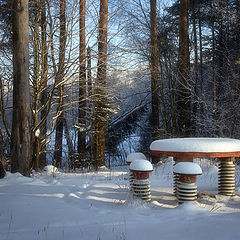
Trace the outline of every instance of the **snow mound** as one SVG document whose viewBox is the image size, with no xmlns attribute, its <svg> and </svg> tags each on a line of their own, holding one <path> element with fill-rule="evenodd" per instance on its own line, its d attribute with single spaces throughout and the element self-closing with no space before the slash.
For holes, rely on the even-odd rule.
<svg viewBox="0 0 240 240">
<path fill-rule="evenodd" d="M 185 214 L 188 212 L 193 212 L 191 213 L 195 212 L 197 215 L 199 212 L 203 212 L 207 213 L 207 210 L 199 206 L 197 203 L 193 202 L 185 202 L 181 204 L 177 207 L 177 211 L 183 211 L 184 215 Z"/>
<path fill-rule="evenodd" d="M 6 176 L 1 180 L 5 180 L 9 182 L 9 183 L 24 182 L 31 182 L 32 180 L 33 179 L 24 176 L 20 173 L 18 172 L 14 173 L 6 172 Z"/>
<path fill-rule="evenodd" d="M 164 139 L 153 141 L 150 146 L 150 150 L 160 151 L 181 152 L 231 152 L 240 151 L 240 140 L 236 139 L 226 138 L 174 138 L 170 139 Z"/>
<path fill-rule="evenodd" d="M 146 156 L 142 153 L 140 152 L 133 152 L 135 153 L 130 153 L 127 157 L 126 161 L 129 165 L 133 160 L 138 159 L 142 159 L 146 160 Z"/>
<path fill-rule="evenodd" d="M 196 163 L 190 162 L 179 162 L 181 163 L 177 163 L 174 167 L 174 173 L 183 174 L 195 175 L 199 175 L 202 174 L 202 170 L 200 166 Z"/>
<path fill-rule="evenodd" d="M 134 198 L 131 193 L 127 197 L 127 198 L 123 205 L 124 207 L 125 208 L 130 209 L 128 208 L 133 209 L 148 209 L 150 206 L 150 204 L 143 200 L 138 198 Z"/>
<path fill-rule="evenodd" d="M 56 167 L 52 165 L 48 165 L 44 167 L 44 173 L 45 171 L 46 175 L 50 175 L 48 176 L 53 175 L 59 173 L 58 169 Z"/>
<path fill-rule="evenodd" d="M 97 169 L 100 171 L 108 171 L 109 169 L 105 166 L 101 166 Z"/>
<path fill-rule="evenodd" d="M 134 170 L 137 171 L 152 171 L 153 169 L 153 167 L 151 163 L 147 160 L 139 159 L 137 159 L 133 161 L 132 162 L 130 165 L 130 169 L 134 171 Z"/>
</svg>

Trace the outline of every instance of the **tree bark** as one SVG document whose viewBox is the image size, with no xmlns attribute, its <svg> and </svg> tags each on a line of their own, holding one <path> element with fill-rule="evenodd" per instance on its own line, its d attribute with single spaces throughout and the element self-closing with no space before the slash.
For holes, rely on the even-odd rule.
<svg viewBox="0 0 240 240">
<path fill-rule="evenodd" d="M 190 105 L 191 95 L 189 75 L 190 71 L 189 48 L 189 38 L 188 15 L 188 0 L 180 0 L 180 9 L 179 42 L 179 49 L 178 72 L 178 78 L 177 101 L 177 107 L 178 115 L 177 117 L 178 131 L 177 135 L 181 137 L 189 136 L 191 132 L 190 125 Z"/>
<path fill-rule="evenodd" d="M 13 27 L 13 110 L 11 142 L 11 172 L 19 172 L 24 175 L 30 175 L 30 169 L 31 151 L 30 147 L 31 139 L 30 114 L 30 101 L 29 78 L 29 21 L 28 0 L 14 0 L 12 5 L 13 9 L 12 25 Z"/>
<path fill-rule="evenodd" d="M 79 13 L 80 16 L 79 21 L 79 57 L 80 66 L 79 77 L 79 99 L 78 120 L 80 127 L 78 133 L 78 152 L 81 160 L 87 159 L 86 158 L 86 53 L 85 32 L 85 9 L 86 1 L 84 0 L 80 0 L 80 4 Z M 80 129 L 83 128 L 82 130 Z"/>
<path fill-rule="evenodd" d="M 62 148 L 63 134 L 63 125 L 64 111 L 63 107 L 64 101 L 63 97 L 64 95 L 64 84 L 60 82 L 62 82 L 64 78 L 65 53 L 66 43 L 66 0 L 60 0 L 60 41 L 59 58 L 59 62 L 58 71 L 56 79 L 59 84 L 58 91 L 59 102 L 58 105 L 58 111 L 60 115 L 57 120 L 56 127 L 55 143 L 54 160 L 56 167 L 62 168 L 62 154 L 63 146 Z"/>
<path fill-rule="evenodd" d="M 193 116 L 192 120 L 193 134 L 196 135 L 198 134 L 197 130 L 198 132 L 197 124 L 199 120 L 198 106 L 199 88 L 198 69 L 198 43 L 197 39 L 196 22 L 196 13 L 195 15 L 196 8 L 196 4 L 195 0 L 193 0 L 192 3 L 192 17 L 193 27 L 194 45 L 194 85 L 195 83 L 194 87 L 193 106 Z"/>
<path fill-rule="evenodd" d="M 4 154 L 4 145 L 2 133 L 1 128 L 0 129 L 0 180 L 2 177 L 3 179 L 6 174 L 5 170 L 6 166 L 6 160 Z"/>
<path fill-rule="evenodd" d="M 4 178 L 6 174 L 5 170 L 1 161 L 0 162 L 0 179 Z"/>
<path fill-rule="evenodd" d="M 227 25 L 224 15 L 226 14 L 226 10 L 228 2 L 229 1 L 225 1 L 219 0 L 218 3 L 218 42 L 217 40 L 218 45 L 216 49 L 216 60 L 217 66 L 216 87 L 216 121 L 219 117 L 220 111 L 220 107 L 222 103 L 222 96 L 224 95 L 225 87 L 224 89 L 225 84 L 224 83 L 227 78 L 227 65 L 228 61 L 227 54 L 227 43 L 226 34 L 227 36 L 226 27 L 226 23 Z M 219 134 L 218 131 L 220 129 L 216 129 L 216 134 Z"/>
<path fill-rule="evenodd" d="M 41 31 L 41 52 L 42 50 L 41 59 L 41 82 L 42 90 L 40 98 L 41 106 L 45 106 L 47 102 L 48 99 L 47 94 L 47 86 L 48 60 L 47 38 L 47 29 L 46 8 L 46 2 L 45 0 L 41 0 L 41 17 L 40 21 Z M 47 121 L 43 120 L 46 118 L 47 112 L 47 108 L 45 107 L 41 112 L 41 121 L 44 121 L 43 125 L 42 125 L 41 129 L 41 133 L 40 137 L 44 138 L 47 134 Z M 41 145 L 41 151 L 39 165 L 40 169 L 43 169 L 46 164 L 46 145 L 44 144 L 45 145 Z"/>
<path fill-rule="evenodd" d="M 151 81 L 151 85 L 152 105 L 152 140 L 156 140 L 159 136 L 159 85 L 158 62 L 158 53 L 157 26 L 157 11 L 156 0 L 150 0 L 150 4 L 151 12 L 150 10 L 151 34 L 151 58 L 150 63 Z"/>
<path fill-rule="evenodd" d="M 88 108 L 89 106 L 88 112 L 89 130 L 89 153 L 90 163 L 94 162 L 93 161 L 94 156 L 93 153 L 94 145 L 94 141 L 93 137 L 94 135 L 93 133 L 95 128 L 94 125 L 94 121 L 93 117 L 94 112 L 93 93 L 94 92 L 93 87 L 91 68 L 91 49 L 89 46 L 87 49 L 87 75 L 88 93 Z"/>
<path fill-rule="evenodd" d="M 99 31 L 98 42 L 98 53 L 97 76 L 97 81 L 95 89 L 95 93 L 97 100 L 95 104 L 95 124 L 94 147 L 94 166 L 96 169 L 101 166 L 105 164 L 105 142 L 106 120 L 107 118 L 105 109 L 106 107 L 107 96 L 106 95 L 106 76 L 107 54 L 107 40 L 108 6 L 108 0 L 100 0 L 100 13 L 98 31 Z"/>
<path fill-rule="evenodd" d="M 40 6 L 38 1 L 35 1 L 32 6 L 33 10 L 32 23 L 31 22 L 32 27 L 33 43 L 33 55 L 34 59 L 33 72 L 33 97 L 32 104 L 31 108 L 33 109 L 32 120 L 32 127 L 34 128 L 38 125 L 39 117 L 39 113 L 38 109 L 39 105 L 39 100 L 41 91 L 40 74 L 40 51 L 39 47 L 40 37 L 40 30 L 39 32 L 40 27 L 39 22 L 40 24 Z M 40 147 L 39 134 L 35 134 L 34 129 L 32 132 L 32 161 L 33 169 L 36 171 L 40 170 L 39 169 L 39 163 Z"/>
<path fill-rule="evenodd" d="M 212 68 L 212 73 L 213 91 L 213 116 L 214 124 L 216 127 L 217 114 L 216 116 L 217 110 L 217 97 L 216 80 L 216 53 L 215 34 L 214 23 L 213 21 L 211 25 L 212 39 L 212 64 L 211 62 Z"/>
<path fill-rule="evenodd" d="M 237 74 L 235 85 L 235 90 L 238 95 L 239 93 L 239 89 L 240 73 L 240 62 L 237 62 L 236 60 L 235 69 L 235 70 Z M 236 30 L 236 34 L 237 48 L 238 49 L 236 59 L 240 60 L 240 40 L 239 42 L 240 36 L 240 26 L 238 23 L 238 26 Z M 236 22 L 240 23 L 240 4 L 239 0 L 235 0 L 236 12 L 238 13 L 237 16 L 237 20 Z"/>
<path fill-rule="evenodd" d="M 199 71 L 199 83 L 200 87 L 199 94 L 201 96 L 203 96 L 203 55 L 202 32 L 202 23 L 200 7 L 199 5 L 198 12 L 198 16 L 199 16 L 198 20 L 199 38 Z M 200 111 L 199 118 L 200 116 L 200 121 L 203 122 L 204 114 L 204 107 L 202 101 L 200 104 Z M 201 128 L 200 132 L 201 136 L 203 132 Z"/>
<path fill-rule="evenodd" d="M 66 118 L 64 116 L 63 121 L 64 129 L 65 137 L 67 142 L 68 150 L 68 155 L 71 156 L 74 154 L 74 150 L 71 137 L 70 138 L 70 133 L 67 122 Z"/>
</svg>

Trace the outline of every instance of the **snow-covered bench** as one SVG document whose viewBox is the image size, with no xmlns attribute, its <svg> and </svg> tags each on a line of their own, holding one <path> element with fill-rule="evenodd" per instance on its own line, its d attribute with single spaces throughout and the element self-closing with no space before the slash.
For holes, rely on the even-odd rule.
<svg viewBox="0 0 240 240">
<path fill-rule="evenodd" d="M 151 156 L 173 156 L 175 163 L 182 162 L 189 162 L 193 161 L 193 158 L 217 158 L 220 160 L 219 173 L 219 194 L 226 195 L 235 195 L 235 157 L 240 157 L 240 140 L 228 138 L 174 138 L 170 139 L 164 139 L 153 141 L 150 146 L 150 152 Z"/>
</svg>

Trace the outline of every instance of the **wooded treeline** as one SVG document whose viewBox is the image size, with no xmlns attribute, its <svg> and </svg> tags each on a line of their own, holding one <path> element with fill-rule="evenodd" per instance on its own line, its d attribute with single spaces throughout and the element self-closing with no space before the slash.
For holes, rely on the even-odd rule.
<svg viewBox="0 0 240 240">
<path fill-rule="evenodd" d="M 0 55 L 1 67 L 0 72 L 1 106 L 0 145 L 1 169 L 5 168 L 7 158 L 12 172 L 18 171 L 25 175 L 29 175 L 33 169 L 37 171 L 43 169 L 46 164 L 51 162 L 56 166 L 69 170 L 79 168 L 97 169 L 104 164 L 108 166 L 121 161 L 131 149 L 148 153 L 148 147 L 152 140 L 160 138 L 193 136 L 224 137 L 240 138 L 239 97 L 240 57 L 239 39 L 240 29 L 240 0 L 190 0 L 184 0 L 168 2 L 163 0 L 97 0 L 93 1 L 79 0 L 2 0 L 0 4 Z"/>
</svg>

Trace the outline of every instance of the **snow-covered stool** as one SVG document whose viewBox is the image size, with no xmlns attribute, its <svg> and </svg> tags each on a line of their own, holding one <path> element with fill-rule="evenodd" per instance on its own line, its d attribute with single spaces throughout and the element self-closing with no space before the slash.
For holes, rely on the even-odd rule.
<svg viewBox="0 0 240 240">
<path fill-rule="evenodd" d="M 189 162 L 179 162 L 181 163 L 177 163 L 174 167 L 174 173 L 178 174 L 177 189 L 177 194 L 178 202 L 180 203 L 192 201 L 196 201 L 197 199 L 197 190 L 196 181 L 197 175 L 201 175 L 202 171 L 200 167 L 197 163 Z"/>
<path fill-rule="evenodd" d="M 235 169 L 234 167 L 235 157 L 240 157 L 240 140 L 236 139 L 226 138 L 175 138 L 171 139 L 164 139 L 153 141 L 150 146 L 150 152 L 151 156 L 169 156 L 173 157 L 176 164 L 179 162 L 192 162 L 194 158 L 216 158 L 220 161 L 219 170 L 219 194 L 226 195 L 230 196 L 235 194 Z"/>
<path fill-rule="evenodd" d="M 130 165 L 130 170 L 132 171 L 133 175 L 133 182 L 132 184 L 133 196 L 137 198 L 141 198 L 143 200 L 148 202 L 151 200 L 150 183 L 149 178 L 150 172 L 154 171 L 153 170 L 153 167 L 151 163 L 147 160 L 139 159 L 135 159 Z"/>
<path fill-rule="evenodd" d="M 139 159 L 146 160 L 146 156 L 143 153 L 139 152 L 133 152 L 135 153 L 130 153 L 127 157 L 126 162 L 129 166 L 133 160 Z M 133 173 L 129 168 L 129 179 L 130 191 L 132 191 L 132 187 L 134 176 L 133 178 Z"/>
</svg>

